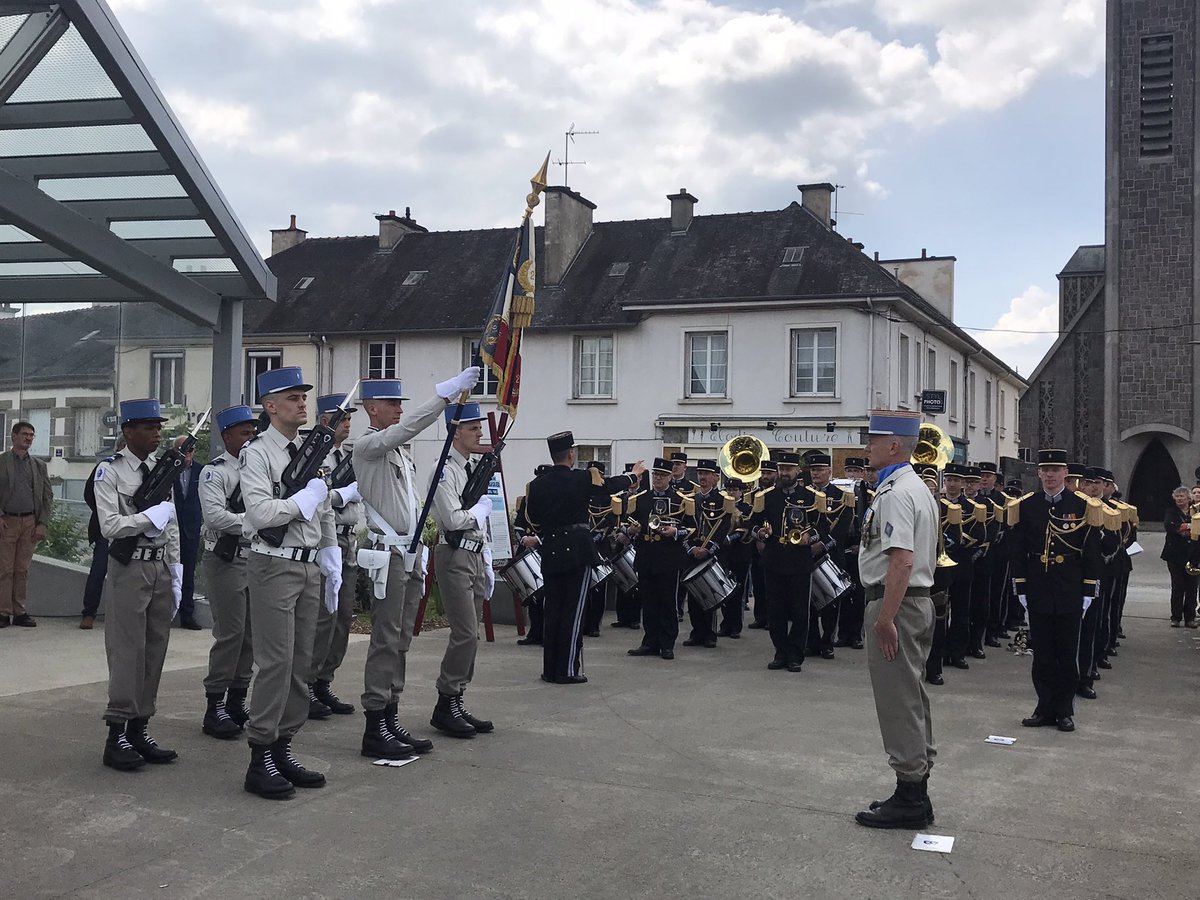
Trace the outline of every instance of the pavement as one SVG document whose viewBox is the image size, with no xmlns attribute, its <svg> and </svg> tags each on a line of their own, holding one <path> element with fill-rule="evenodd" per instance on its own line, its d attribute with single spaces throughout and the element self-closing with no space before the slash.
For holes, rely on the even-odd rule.
<svg viewBox="0 0 1200 900">
<path fill-rule="evenodd" d="M 512 629 L 497 628 L 497 643 L 482 645 L 468 706 L 497 723 L 496 733 L 464 742 L 436 736 L 427 724 L 445 631 L 425 632 L 414 642 L 400 715 L 412 731 L 435 738 L 435 752 L 403 768 L 379 768 L 358 754 L 361 714 L 307 724 L 295 743 L 302 761 L 327 773 L 329 785 L 283 802 L 262 801 L 241 789 L 248 754 L 243 741 L 218 742 L 200 733 L 207 634 L 175 630 L 151 733 L 181 754 L 175 764 L 122 774 L 101 766 L 105 672 L 102 629 L 81 633 L 75 619 L 42 619 L 39 628 L 0 631 L 0 896 L 7 898 L 620 898 L 659 897 L 782 898 L 1194 898 L 1199 896 L 1200 770 L 1200 633 L 1167 627 L 1166 567 L 1157 559 L 1162 536 L 1147 535 L 1136 566 L 1120 653 L 1097 686 L 1099 701 L 1079 701 L 1075 734 L 1019 726 L 1033 706 L 1028 660 L 998 650 L 931 690 L 939 753 L 930 788 L 938 822 L 929 832 L 956 838 L 950 855 L 912 850 L 914 831 L 875 832 L 855 825 L 852 814 L 894 786 L 880 742 L 863 651 L 838 650 L 835 661 L 809 660 L 801 674 L 768 672 L 769 640 L 758 630 L 711 650 L 679 648 L 674 662 L 626 657 L 638 635 L 609 627 L 585 644 L 587 686 L 550 686 L 539 681 L 539 650 L 516 646 Z M 366 645 L 356 636 L 334 688 L 354 703 Z M 990 733 L 1017 738 L 1009 748 L 983 743 Z"/>
</svg>

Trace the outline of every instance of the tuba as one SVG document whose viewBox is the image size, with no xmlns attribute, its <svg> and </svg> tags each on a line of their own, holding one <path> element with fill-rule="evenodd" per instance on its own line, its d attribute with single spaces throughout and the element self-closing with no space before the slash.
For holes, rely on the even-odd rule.
<svg viewBox="0 0 1200 900">
<path fill-rule="evenodd" d="M 770 459 L 769 450 L 764 442 L 754 436 L 740 435 L 726 442 L 722 447 L 718 456 L 718 466 L 726 477 L 739 480 L 748 483 L 756 481 L 760 477 L 762 461 Z"/>
<path fill-rule="evenodd" d="M 920 464 L 935 466 L 940 474 L 947 463 L 953 459 L 954 451 L 953 442 L 945 432 L 936 425 L 925 423 L 920 426 L 917 444 L 911 457 L 913 465 Z M 946 554 L 944 531 L 939 527 L 938 552 L 936 566 L 940 568 L 954 567 L 958 564 Z"/>
</svg>

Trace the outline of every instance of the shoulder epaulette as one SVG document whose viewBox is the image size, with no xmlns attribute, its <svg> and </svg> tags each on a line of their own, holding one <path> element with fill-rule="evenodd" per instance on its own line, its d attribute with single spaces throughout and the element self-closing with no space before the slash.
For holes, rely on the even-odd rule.
<svg viewBox="0 0 1200 900">
<path fill-rule="evenodd" d="M 598 469 L 593 467 L 594 468 L 589 469 L 592 485 L 596 487 L 601 487 L 604 483 L 604 479 Z"/>
<path fill-rule="evenodd" d="M 225 460 L 224 456 L 218 456 L 210 461 L 209 465 L 220 465 L 224 464 Z"/>
<path fill-rule="evenodd" d="M 754 499 L 752 507 L 753 513 L 762 513 L 765 509 L 765 497 L 774 490 L 774 486 L 766 488 L 756 493 Z"/>
<path fill-rule="evenodd" d="M 104 459 L 102 462 L 109 463 L 114 462 L 116 458 L 115 454 L 114 456 L 110 456 Z"/>
<path fill-rule="evenodd" d="M 695 516 L 695 501 L 692 496 L 684 495 L 682 497 L 682 505 L 685 515 L 690 516 Z"/>
<path fill-rule="evenodd" d="M 1089 502 L 1094 499 L 1082 491 L 1078 490 L 1073 492 L 1075 496 L 1076 496 L 1085 501 L 1085 502 Z"/>
<path fill-rule="evenodd" d="M 721 496 L 723 497 L 724 503 L 723 511 L 727 514 L 734 514 L 738 509 L 738 501 L 734 498 L 726 493 L 722 492 Z"/>
</svg>

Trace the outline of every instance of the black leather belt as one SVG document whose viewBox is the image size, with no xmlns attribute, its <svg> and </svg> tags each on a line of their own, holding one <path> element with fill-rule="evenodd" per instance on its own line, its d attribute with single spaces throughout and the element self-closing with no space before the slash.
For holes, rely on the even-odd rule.
<svg viewBox="0 0 1200 900">
<path fill-rule="evenodd" d="M 465 550 L 472 553 L 479 553 L 483 550 L 485 543 L 481 541 L 463 538 L 459 543 L 457 549 Z"/>
<path fill-rule="evenodd" d="M 165 555 L 165 548 L 161 547 L 138 547 L 133 550 L 131 557 L 131 561 L 160 561 L 164 559 Z"/>
<path fill-rule="evenodd" d="M 336 526 L 336 533 L 340 536 L 349 536 L 354 532 L 355 526 L 348 524 Z"/>
<path fill-rule="evenodd" d="M 16 513 L 8 512 L 4 512 L 2 516 L 8 517 L 21 518 L 33 516 L 35 515 L 35 512 L 29 512 Z"/>
<path fill-rule="evenodd" d="M 884 596 L 885 589 L 883 585 L 870 585 L 864 587 L 866 600 L 868 602 L 880 599 Z M 909 597 L 931 597 L 931 587 L 909 587 L 906 591 L 904 596 Z"/>
</svg>

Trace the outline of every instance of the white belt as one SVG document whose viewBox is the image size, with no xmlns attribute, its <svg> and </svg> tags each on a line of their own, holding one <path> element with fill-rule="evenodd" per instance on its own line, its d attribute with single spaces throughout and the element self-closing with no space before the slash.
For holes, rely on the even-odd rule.
<svg viewBox="0 0 1200 900">
<path fill-rule="evenodd" d="M 239 543 L 236 556 L 237 558 L 246 559 L 247 557 L 248 545 Z M 214 552 L 216 547 L 216 541 L 204 540 L 204 548 L 209 552 Z"/>
<path fill-rule="evenodd" d="M 250 550 L 259 554 L 296 561 L 305 562 L 315 561 L 318 550 L 313 548 L 295 547 L 282 547 L 276 548 L 260 542 L 250 544 Z"/>
<path fill-rule="evenodd" d="M 412 535 L 398 535 L 391 536 L 385 535 L 371 531 L 367 532 L 368 541 L 389 549 L 399 549 L 403 552 L 407 552 L 412 540 Z"/>
</svg>

